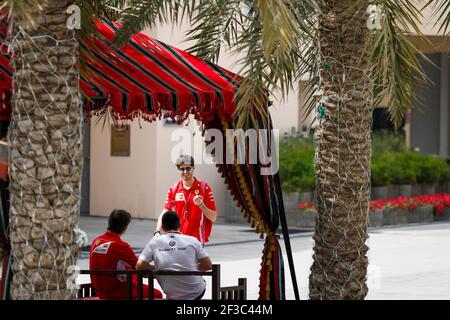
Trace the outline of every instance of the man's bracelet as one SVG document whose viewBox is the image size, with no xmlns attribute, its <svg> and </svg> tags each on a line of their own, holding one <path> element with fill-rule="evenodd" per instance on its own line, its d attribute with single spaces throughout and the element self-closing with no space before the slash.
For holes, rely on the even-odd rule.
<svg viewBox="0 0 450 320">
<path fill-rule="evenodd" d="M 153 237 L 154 236 L 157 234 L 161 235 L 161 232 L 160 231 L 156 231 L 153 233 Z"/>
</svg>

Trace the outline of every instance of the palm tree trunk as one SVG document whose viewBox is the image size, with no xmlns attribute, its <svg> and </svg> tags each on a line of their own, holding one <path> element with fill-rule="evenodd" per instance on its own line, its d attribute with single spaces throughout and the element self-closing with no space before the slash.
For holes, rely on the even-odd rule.
<svg viewBox="0 0 450 320">
<path fill-rule="evenodd" d="M 82 119 L 78 80 L 78 44 L 74 37 L 74 31 L 66 29 L 66 21 L 68 17 L 65 13 L 67 7 L 74 0 L 50 0 L 37 18 L 35 28 L 18 21 L 14 22 L 16 36 L 12 43 L 14 52 L 13 63 L 15 71 L 13 82 L 13 114 L 9 130 L 11 195 L 10 202 L 10 229 L 13 257 L 13 276 L 11 294 L 12 299 L 73 299 L 74 290 L 67 287 L 66 283 L 70 275 L 66 273 L 69 266 L 76 265 L 78 249 L 75 243 L 73 230 L 79 219 L 80 199 L 80 182 L 82 162 L 81 145 L 81 123 Z"/>
<path fill-rule="evenodd" d="M 315 243 L 309 285 L 311 299 L 364 299 L 368 291 L 366 280 L 368 262 L 367 255 L 368 248 L 365 243 L 368 238 L 368 213 L 369 205 L 371 144 L 370 140 L 371 122 L 371 85 L 367 68 L 367 55 L 364 48 L 368 30 L 366 24 L 366 7 L 362 6 L 351 11 L 347 10 L 355 2 L 352 0 L 327 0 L 319 18 L 319 37 L 321 65 L 319 92 L 323 92 L 321 103 L 318 107 L 321 115 L 320 123 L 316 135 L 316 169 L 318 214 L 314 237 Z"/>
</svg>

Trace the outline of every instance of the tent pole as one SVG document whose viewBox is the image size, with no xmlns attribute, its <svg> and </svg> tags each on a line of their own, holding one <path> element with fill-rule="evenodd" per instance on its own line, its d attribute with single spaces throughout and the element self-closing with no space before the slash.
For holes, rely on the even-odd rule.
<svg viewBox="0 0 450 320">
<path fill-rule="evenodd" d="M 284 207 L 284 203 L 281 191 L 279 192 L 280 200 L 281 198 L 280 213 L 280 219 L 282 230 L 288 261 L 292 282 L 294 291 L 295 299 L 300 300 L 294 264 L 292 252 L 289 235 L 286 217 Z M 279 186 L 280 184 L 278 173 L 275 177 Z"/>
</svg>

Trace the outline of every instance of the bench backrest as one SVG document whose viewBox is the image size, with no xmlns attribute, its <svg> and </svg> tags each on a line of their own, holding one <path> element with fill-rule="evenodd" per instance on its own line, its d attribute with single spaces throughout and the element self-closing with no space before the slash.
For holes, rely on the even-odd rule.
<svg viewBox="0 0 450 320">
<path fill-rule="evenodd" d="M 142 300 L 144 296 L 143 291 L 143 277 L 149 277 L 148 293 L 149 300 L 154 300 L 154 280 L 156 275 L 173 276 L 190 275 L 211 276 L 212 295 L 211 296 L 212 300 L 245 300 L 247 297 L 247 284 L 245 278 L 238 278 L 238 286 L 220 287 L 220 265 L 214 264 L 211 271 L 199 272 L 201 271 L 168 271 L 128 270 L 81 270 L 80 274 L 90 275 L 94 274 L 101 275 L 114 275 L 125 274 L 127 281 L 128 295 L 128 299 L 132 299 L 132 276 L 137 275 L 137 299 Z M 91 284 L 81 284 L 77 296 L 78 299 L 82 299 L 91 298 L 96 296 L 96 291 Z"/>
<path fill-rule="evenodd" d="M 219 300 L 247 300 L 247 279 L 245 278 L 239 278 L 238 281 L 238 286 L 220 287 L 219 290 Z"/>
</svg>

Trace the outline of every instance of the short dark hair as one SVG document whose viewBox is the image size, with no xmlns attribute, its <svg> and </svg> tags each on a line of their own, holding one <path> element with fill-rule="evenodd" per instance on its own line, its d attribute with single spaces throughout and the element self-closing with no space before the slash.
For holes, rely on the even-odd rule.
<svg viewBox="0 0 450 320">
<path fill-rule="evenodd" d="M 194 158 L 192 156 L 188 155 L 180 155 L 177 159 L 175 163 L 176 166 L 178 167 L 182 165 L 182 164 L 186 164 L 194 166 Z"/>
<path fill-rule="evenodd" d="M 115 233 L 120 234 L 127 228 L 131 220 L 131 214 L 128 212 L 124 210 L 120 209 L 115 209 L 110 213 L 108 221 L 108 230 L 109 230 Z"/>
<path fill-rule="evenodd" d="M 163 230 L 175 230 L 179 229 L 180 225 L 180 221 L 177 213 L 173 211 L 168 211 L 164 213 L 162 217 L 162 226 Z"/>
</svg>

